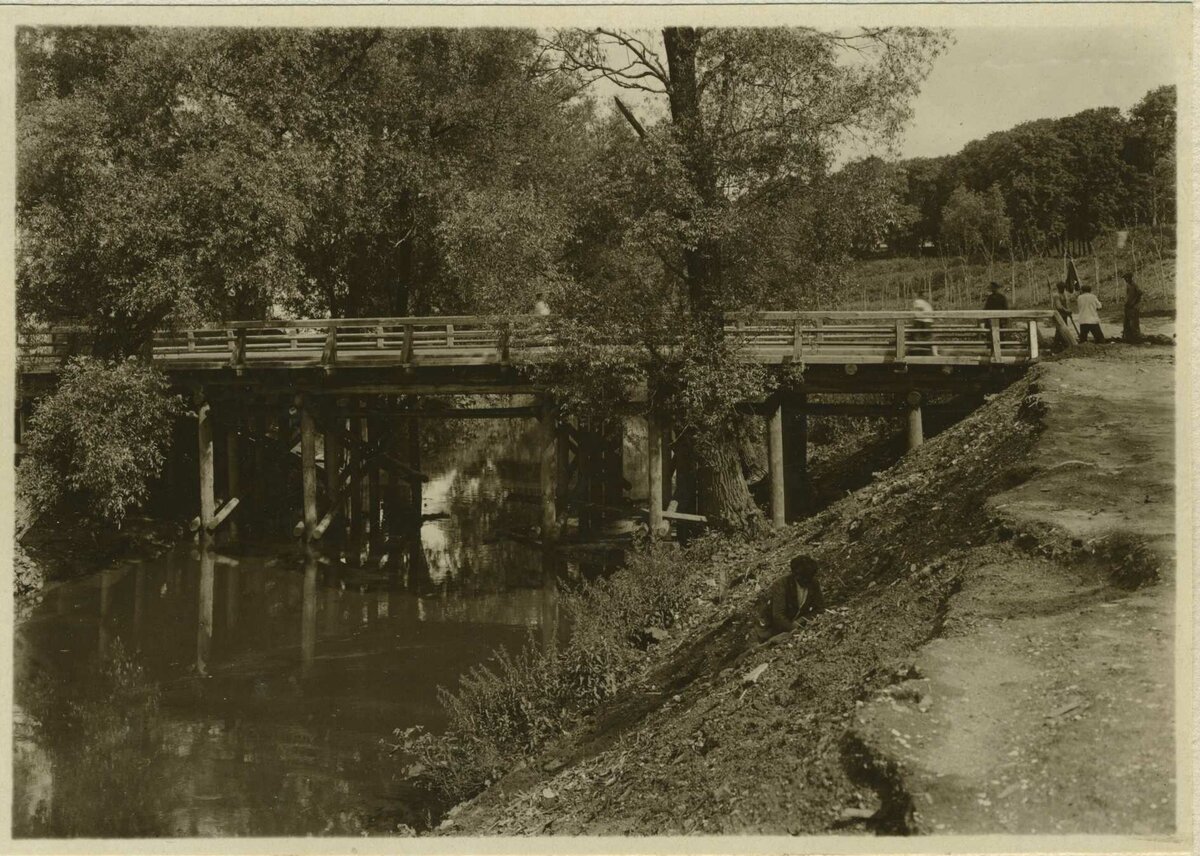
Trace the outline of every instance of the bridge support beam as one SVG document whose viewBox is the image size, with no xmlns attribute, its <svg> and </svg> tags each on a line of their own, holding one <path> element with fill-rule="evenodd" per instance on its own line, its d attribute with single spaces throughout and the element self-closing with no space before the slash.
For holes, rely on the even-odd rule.
<svg viewBox="0 0 1200 856">
<path fill-rule="evenodd" d="M 557 473 L 557 459 L 556 414 L 555 409 L 550 402 L 546 402 L 539 422 L 540 486 L 541 492 L 541 529 L 543 542 L 548 541 L 557 536 L 557 505 L 556 501 Z"/>
<path fill-rule="evenodd" d="M 368 488 L 368 523 L 369 527 L 368 538 L 368 548 L 371 555 L 377 557 L 381 552 L 382 543 L 381 534 L 381 500 L 380 465 L 378 457 L 371 461 L 366 475 Z M 379 420 L 375 418 L 368 418 L 369 432 L 372 442 L 379 442 L 381 435 L 381 425 Z"/>
<path fill-rule="evenodd" d="M 211 406 L 206 402 L 201 402 L 197 410 L 199 483 L 200 501 L 200 523 L 199 530 L 201 542 L 209 537 L 209 525 L 215 516 L 215 478 L 212 421 Z"/>
<path fill-rule="evenodd" d="M 196 661 L 197 674 L 203 676 L 208 674 L 213 638 L 214 590 L 216 555 L 209 545 L 203 543 L 200 548 L 200 577 L 198 611 Z"/>
<path fill-rule="evenodd" d="M 225 446 L 227 485 L 227 501 L 241 497 L 240 472 L 240 449 L 238 427 L 236 421 L 227 429 Z M 236 540 L 238 533 L 237 520 L 229 519 L 227 529 L 228 535 L 231 540 Z"/>
<path fill-rule="evenodd" d="M 808 416 L 806 395 L 800 394 L 783 402 L 783 435 L 785 470 L 785 499 L 786 519 L 791 522 L 803 517 L 810 507 L 810 488 L 807 469 L 808 437 Z"/>
<path fill-rule="evenodd" d="M 786 525 L 783 432 L 783 421 L 782 406 L 777 402 L 767 419 L 768 472 L 770 487 L 770 506 L 772 527 L 780 528 Z"/>
<path fill-rule="evenodd" d="M 306 540 L 312 540 L 319 519 L 317 507 L 316 436 L 316 426 L 311 410 L 311 402 L 306 400 L 301 402 L 301 453 L 304 535 Z"/>
<path fill-rule="evenodd" d="M 912 392 L 907 395 L 907 443 L 909 451 L 921 446 L 924 440 L 923 431 L 923 422 L 920 393 Z"/>
<path fill-rule="evenodd" d="M 334 520 L 343 515 L 339 512 L 344 511 L 344 499 L 338 499 L 341 489 L 338 476 L 341 471 L 343 455 L 341 439 L 334 430 L 326 430 L 323 437 L 323 447 L 326 488 L 326 494 L 331 507 L 326 512 L 334 514 Z M 338 531 L 334 526 L 334 534 Z M 342 508 L 336 508 L 340 504 Z"/>
<path fill-rule="evenodd" d="M 648 477 L 648 522 L 650 539 L 654 539 L 662 535 L 664 502 L 663 453 L 664 441 L 662 423 L 659 417 L 652 413 L 646 416 L 647 427 Z"/>
</svg>

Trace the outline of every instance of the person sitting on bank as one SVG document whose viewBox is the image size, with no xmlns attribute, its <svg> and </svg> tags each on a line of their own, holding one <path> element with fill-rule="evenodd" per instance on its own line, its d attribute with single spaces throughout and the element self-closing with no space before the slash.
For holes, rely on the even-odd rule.
<svg viewBox="0 0 1200 856">
<path fill-rule="evenodd" d="M 1079 328 L 1079 340 L 1081 344 L 1086 341 L 1090 332 L 1095 342 L 1103 344 L 1106 340 L 1102 331 L 1098 310 L 1102 308 L 1102 303 L 1092 292 L 1091 285 L 1083 285 L 1077 301 L 1078 307 L 1077 320 Z"/>
<path fill-rule="evenodd" d="M 1052 309 L 1059 314 L 1065 325 L 1070 326 L 1073 320 L 1073 300 L 1076 296 L 1075 292 L 1067 290 L 1067 283 L 1061 280 L 1057 285 L 1056 291 L 1052 296 Z"/>
<path fill-rule="evenodd" d="M 1005 310 L 1009 309 L 1009 303 L 1002 291 L 1002 286 L 998 283 L 993 281 L 989 285 L 990 292 L 987 297 L 983 308 L 986 310 Z"/>
</svg>

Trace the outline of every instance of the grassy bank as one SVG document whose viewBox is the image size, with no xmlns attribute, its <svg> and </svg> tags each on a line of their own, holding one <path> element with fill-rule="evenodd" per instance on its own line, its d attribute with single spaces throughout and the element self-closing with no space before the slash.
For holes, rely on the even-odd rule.
<svg viewBox="0 0 1200 856">
<path fill-rule="evenodd" d="M 935 632 L 945 600 L 954 590 L 966 549 L 997 537 L 983 504 L 989 493 L 1020 477 L 1020 461 L 1038 425 L 1020 411 L 1029 383 L 1023 380 L 858 491 L 808 520 L 749 545 L 710 537 L 684 549 L 665 544 L 637 555 L 608 581 L 564 598 L 576 632 L 567 647 L 551 654 L 530 650 L 497 658 L 444 698 L 452 723 L 445 736 L 409 735 L 405 748 L 417 755 L 417 775 L 452 798 L 486 789 L 478 799 L 450 816 L 448 829 L 458 833 L 715 831 L 814 832 L 828 830 L 840 807 L 866 799 L 869 775 L 848 762 L 842 736 L 857 699 L 903 670 L 906 655 Z M 817 561 L 828 609 L 789 633 L 760 645 L 765 595 L 801 551 Z M 751 682 L 746 677 L 761 660 L 771 667 Z M 729 786 L 713 792 L 713 768 Z M 620 795 L 638 794 L 637 807 Z M 755 794 L 747 811 L 745 790 Z"/>
<path fill-rule="evenodd" d="M 1064 278 L 1065 264 L 1063 257 L 1037 257 L 1014 261 L 998 259 L 992 264 L 955 258 L 913 258 L 905 257 L 854 262 L 846 277 L 847 284 L 835 308 L 880 310 L 908 308 L 913 298 L 928 298 L 938 310 L 981 309 L 991 281 L 1000 282 L 1013 308 L 1049 307 L 1050 289 Z M 1093 253 L 1074 259 L 1081 282 L 1097 287 L 1102 301 L 1115 306 L 1125 291 L 1118 273 L 1132 269 L 1144 293 L 1143 312 L 1174 310 L 1175 250 L 1173 233 L 1157 234 L 1148 228 L 1132 230 L 1124 247 L 1118 247 L 1115 233 L 1100 236 L 1093 244 Z"/>
</svg>

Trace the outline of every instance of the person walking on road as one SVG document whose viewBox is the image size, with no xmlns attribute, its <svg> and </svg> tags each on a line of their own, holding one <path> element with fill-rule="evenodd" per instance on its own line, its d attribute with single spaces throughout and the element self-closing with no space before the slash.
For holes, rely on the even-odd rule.
<svg viewBox="0 0 1200 856">
<path fill-rule="evenodd" d="M 1124 307 L 1124 319 L 1122 335 L 1122 341 L 1129 343 L 1136 343 L 1141 341 L 1143 337 L 1140 329 L 1140 303 L 1143 293 L 1141 289 L 1136 285 L 1132 271 L 1127 271 L 1122 276 L 1126 284 L 1126 291 Z"/>
<path fill-rule="evenodd" d="M 1086 341 L 1090 332 L 1095 342 L 1102 344 L 1106 342 L 1101 326 L 1098 310 L 1102 308 L 1102 303 L 1092 292 L 1091 286 L 1084 285 L 1077 300 L 1078 308 L 1077 318 L 1079 329 L 1079 340 L 1081 344 Z"/>
</svg>

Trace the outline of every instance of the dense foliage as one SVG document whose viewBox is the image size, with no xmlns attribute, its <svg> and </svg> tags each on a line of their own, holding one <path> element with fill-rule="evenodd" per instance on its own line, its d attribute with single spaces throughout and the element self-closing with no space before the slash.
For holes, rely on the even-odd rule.
<svg viewBox="0 0 1200 856">
<path fill-rule="evenodd" d="M 601 415 L 609 403 L 590 394 L 596 350 L 616 340 L 637 345 L 624 370 L 610 359 L 617 379 L 650 365 L 651 402 L 693 433 L 705 472 L 706 509 L 715 523 L 737 528 L 758 517 L 737 467 L 735 400 L 765 390 L 765 377 L 739 367 L 721 337 L 721 312 L 803 304 L 832 281 L 853 247 L 867 244 L 894 215 L 895 181 L 877 160 L 833 175 L 835 152 L 849 138 L 886 147 L 909 116 L 909 103 L 946 34 L 906 28 L 834 32 L 807 29 L 668 29 L 650 35 L 615 31 L 154 29 L 38 28 L 19 31 L 18 304 L 23 321 L 82 321 L 97 331 L 99 355 L 134 354 L 154 328 L 204 318 L 260 318 L 275 312 L 320 316 L 527 312 L 541 293 L 584 350 L 566 357 L 556 382 L 566 401 Z M 589 83 L 601 78 L 647 96 L 635 111 L 605 112 L 594 103 Z"/>
<path fill-rule="evenodd" d="M 24 500 L 35 510 L 47 509 L 68 495 L 78 499 L 88 515 L 95 519 L 120 524 L 126 514 L 146 501 L 150 481 L 159 473 L 169 441 L 171 424 L 179 409 L 178 399 L 168 395 L 165 378 L 153 368 L 134 359 L 112 362 L 76 357 L 64 369 L 57 389 L 40 400 L 25 435 L 27 455 L 18 469 L 18 486 Z"/>
<path fill-rule="evenodd" d="M 954 156 L 912 159 L 898 163 L 908 183 L 902 199 L 913 213 L 911 224 L 893 230 L 892 241 L 912 251 L 924 244 L 938 244 L 945 254 L 994 255 L 994 243 L 1019 257 L 1061 250 L 1063 241 L 1091 242 L 1103 229 L 1174 223 L 1175 215 L 1175 87 L 1165 86 L 1152 90 L 1124 116 L 1116 107 L 1091 109 L 1065 118 L 1035 120 L 972 142 Z M 1011 232 L 995 242 L 964 240 L 961 213 L 973 196 L 978 203 L 999 199 L 1004 210 L 977 222 L 996 224 L 998 215 L 1008 219 Z"/>
</svg>

